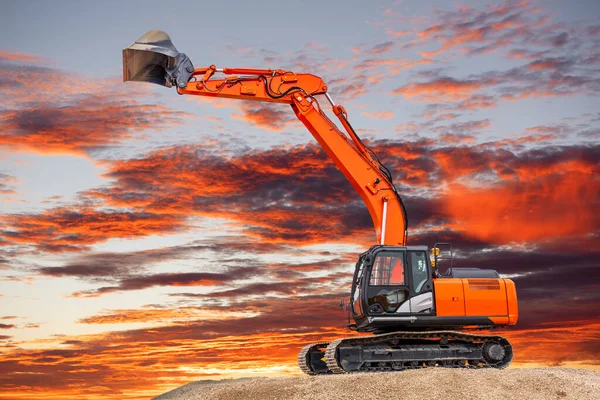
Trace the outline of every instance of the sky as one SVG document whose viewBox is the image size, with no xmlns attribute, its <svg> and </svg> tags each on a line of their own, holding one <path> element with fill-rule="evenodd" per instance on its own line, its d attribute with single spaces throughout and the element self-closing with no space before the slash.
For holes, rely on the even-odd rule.
<svg viewBox="0 0 600 400">
<path fill-rule="evenodd" d="M 168 31 L 177 49 L 189 56 L 196 67 L 269 68 L 321 75 L 336 103 L 346 106 L 352 125 L 392 171 L 408 212 L 409 244 L 453 243 L 456 266 L 491 268 L 516 282 L 520 313 L 518 325 L 495 332 L 512 340 L 516 367 L 551 365 L 599 369 L 600 351 L 600 213 L 600 3 L 593 1 L 422 2 L 418 1 L 175 2 L 143 1 L 0 1 L 0 399 L 145 399 L 194 380 L 300 374 L 295 359 L 303 344 L 346 336 L 347 315 L 337 305 L 348 295 L 357 255 L 376 242 L 367 207 L 288 106 L 180 96 L 172 89 L 136 82 L 122 83 L 122 50 L 150 29 Z"/>
</svg>

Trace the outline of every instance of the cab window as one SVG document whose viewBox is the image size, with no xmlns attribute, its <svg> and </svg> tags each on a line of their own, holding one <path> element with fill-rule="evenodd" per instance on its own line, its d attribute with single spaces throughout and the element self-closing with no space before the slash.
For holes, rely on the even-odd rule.
<svg viewBox="0 0 600 400">
<path fill-rule="evenodd" d="M 414 290 L 416 293 L 420 293 L 422 289 L 424 284 L 429 280 L 428 272 L 426 260 L 426 252 L 411 252 L 410 256 L 411 262 L 411 268 L 413 279 L 414 286 Z"/>
<path fill-rule="evenodd" d="M 404 253 L 379 253 L 377 256 L 373 264 L 369 284 L 376 286 L 398 286 L 405 285 L 405 274 Z"/>
</svg>

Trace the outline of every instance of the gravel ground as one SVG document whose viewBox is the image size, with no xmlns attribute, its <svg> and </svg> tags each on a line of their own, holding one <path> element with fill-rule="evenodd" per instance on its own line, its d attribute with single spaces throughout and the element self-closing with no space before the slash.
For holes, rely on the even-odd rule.
<svg viewBox="0 0 600 400">
<path fill-rule="evenodd" d="M 493 370 L 426 369 L 384 373 L 364 373 L 360 374 L 271 378 L 257 378 L 215 381 L 200 381 L 191 383 L 157 397 L 156 400 L 185 400 L 200 399 L 223 400 L 317 400 L 355 399 L 398 400 L 469 399 L 503 400 L 514 399 L 537 399 L 544 400 L 559 399 L 600 400 L 600 373 L 595 371 L 554 367 L 550 368 Z"/>
</svg>

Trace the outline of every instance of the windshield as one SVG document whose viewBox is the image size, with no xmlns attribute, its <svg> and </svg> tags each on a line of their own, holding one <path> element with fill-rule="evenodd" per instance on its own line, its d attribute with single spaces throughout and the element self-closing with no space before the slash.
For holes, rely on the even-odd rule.
<svg viewBox="0 0 600 400">
<path fill-rule="evenodd" d="M 405 269 L 404 252 L 380 252 L 374 261 L 371 273 L 369 284 L 376 286 L 396 286 L 405 285 Z"/>
</svg>

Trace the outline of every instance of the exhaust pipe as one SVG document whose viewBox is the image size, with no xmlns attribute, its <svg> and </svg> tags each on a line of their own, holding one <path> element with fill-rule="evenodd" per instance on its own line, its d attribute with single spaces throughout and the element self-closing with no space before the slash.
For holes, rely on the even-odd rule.
<svg viewBox="0 0 600 400">
<path fill-rule="evenodd" d="M 163 31 L 157 30 L 151 30 L 143 35 L 131 45 L 123 50 L 123 81 L 139 81 L 152 83 L 168 87 L 176 86 L 180 88 L 184 88 L 189 80 L 194 70 L 191 60 L 183 53 L 179 53 L 173 44 L 168 34 Z"/>
</svg>

